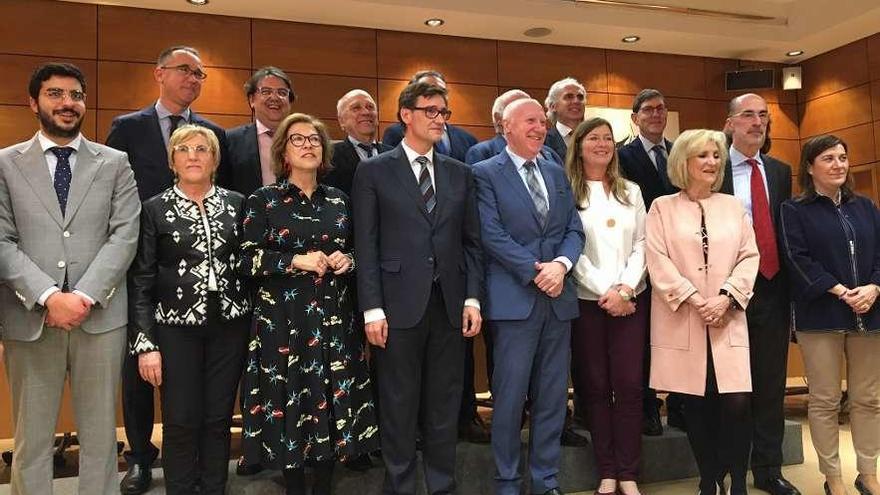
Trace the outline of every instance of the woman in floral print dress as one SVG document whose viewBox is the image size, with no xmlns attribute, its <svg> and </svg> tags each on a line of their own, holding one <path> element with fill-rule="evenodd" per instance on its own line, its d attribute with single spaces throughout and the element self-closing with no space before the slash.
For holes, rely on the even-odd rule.
<svg viewBox="0 0 880 495">
<path fill-rule="evenodd" d="M 247 200 L 240 271 L 255 279 L 254 329 L 243 381 L 243 447 L 246 464 L 259 463 L 269 468 L 283 469 L 288 494 L 305 494 L 303 466 L 313 466 L 316 478 L 313 494 L 329 494 L 333 462 L 376 450 L 379 440 L 362 335 L 352 323 L 353 310 L 349 282 L 353 264 L 348 198 L 338 189 L 318 184 L 317 176 L 329 166 L 329 134 L 321 122 L 306 114 L 292 114 L 279 125 L 272 146 L 273 166 L 279 182 L 259 189 Z"/>
</svg>

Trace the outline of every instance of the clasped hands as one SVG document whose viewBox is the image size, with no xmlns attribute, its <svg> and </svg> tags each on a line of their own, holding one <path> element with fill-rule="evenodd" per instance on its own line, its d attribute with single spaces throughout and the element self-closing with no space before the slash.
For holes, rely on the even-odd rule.
<svg viewBox="0 0 880 495">
<path fill-rule="evenodd" d="M 860 286 L 850 289 L 840 283 L 831 290 L 842 301 L 849 305 L 856 314 L 864 314 L 870 310 L 878 296 L 878 290 L 876 285 L 871 284 Z"/>
<path fill-rule="evenodd" d="M 538 273 L 533 280 L 536 286 L 543 292 L 552 298 L 558 297 L 562 292 L 564 285 L 564 278 L 568 268 L 562 263 L 555 260 L 550 262 L 535 262 L 535 268 Z"/>
<path fill-rule="evenodd" d="M 79 294 L 63 292 L 58 291 L 51 294 L 45 301 L 45 306 L 48 310 L 46 317 L 46 324 L 49 326 L 63 329 L 69 331 L 78 326 L 88 317 L 92 306 L 88 299 Z"/>
<path fill-rule="evenodd" d="M 327 256 L 323 251 L 312 251 L 306 254 L 300 255 L 294 255 L 292 262 L 293 267 L 300 270 L 315 272 L 321 277 L 329 270 L 338 275 L 342 274 L 350 270 L 352 265 L 352 259 L 338 250 Z"/>
<path fill-rule="evenodd" d="M 631 295 L 635 292 L 626 285 L 620 284 L 609 289 L 598 301 L 598 305 L 610 315 L 616 317 L 628 316 L 634 313 L 636 309 L 636 302 L 632 299 L 628 301 L 624 300 L 619 291 L 624 290 Z"/>
<path fill-rule="evenodd" d="M 705 298 L 698 293 L 694 293 L 688 298 L 687 302 L 695 307 L 703 320 L 709 326 L 715 328 L 723 327 L 727 322 L 728 311 L 731 306 L 730 298 L 726 295 L 721 294 Z"/>
</svg>

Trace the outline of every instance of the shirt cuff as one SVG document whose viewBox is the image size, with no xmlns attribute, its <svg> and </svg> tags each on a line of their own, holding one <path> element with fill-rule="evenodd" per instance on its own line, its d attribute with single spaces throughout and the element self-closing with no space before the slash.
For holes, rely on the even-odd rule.
<svg viewBox="0 0 880 495">
<path fill-rule="evenodd" d="M 53 294 L 61 290 L 56 286 L 52 286 L 48 288 L 38 297 L 37 302 L 40 305 L 45 307 L 45 304 L 48 298 Z"/>
<path fill-rule="evenodd" d="M 467 306 L 475 308 L 479 311 L 480 309 L 481 311 L 481 306 L 479 300 L 476 298 L 467 298 L 464 302 L 464 306 Z"/>
<path fill-rule="evenodd" d="M 79 290 L 75 289 L 74 291 L 73 289 L 73 293 L 81 296 L 87 300 L 90 304 L 94 306 L 96 302 L 92 297 L 85 293 Z"/>
<path fill-rule="evenodd" d="M 573 263 L 566 257 L 564 256 L 560 256 L 554 259 L 553 260 L 553 261 L 562 263 L 566 268 L 566 273 L 567 273 L 572 269 Z"/>
<path fill-rule="evenodd" d="M 386 318 L 383 308 L 375 308 L 364 311 L 364 324 L 369 323 L 381 320 Z"/>
</svg>

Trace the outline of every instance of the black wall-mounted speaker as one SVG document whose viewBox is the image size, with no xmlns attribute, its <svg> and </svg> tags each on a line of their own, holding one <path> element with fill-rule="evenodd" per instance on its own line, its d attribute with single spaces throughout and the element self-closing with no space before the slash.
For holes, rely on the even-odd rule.
<svg viewBox="0 0 880 495">
<path fill-rule="evenodd" d="M 771 89 L 775 87 L 775 69 L 758 69 L 756 70 L 743 70 L 726 72 L 725 77 L 725 91 L 737 91 L 759 89 Z"/>
</svg>

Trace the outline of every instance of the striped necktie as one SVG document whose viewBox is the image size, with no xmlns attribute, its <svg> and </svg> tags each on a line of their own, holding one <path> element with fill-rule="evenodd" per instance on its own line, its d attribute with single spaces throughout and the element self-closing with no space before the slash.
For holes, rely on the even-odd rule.
<svg viewBox="0 0 880 495">
<path fill-rule="evenodd" d="M 427 157 L 423 156 L 419 156 L 415 160 L 420 166 L 419 178 L 418 182 L 420 192 L 425 203 L 426 208 L 429 214 L 431 214 L 436 204 L 434 189 L 428 167 L 429 161 Z"/>
<path fill-rule="evenodd" d="M 537 175 L 535 162 L 530 160 L 525 162 L 523 166 L 526 172 L 526 180 L 529 192 L 540 217 L 542 226 L 545 224 L 549 208 L 548 202 L 542 189 Z"/>
</svg>

